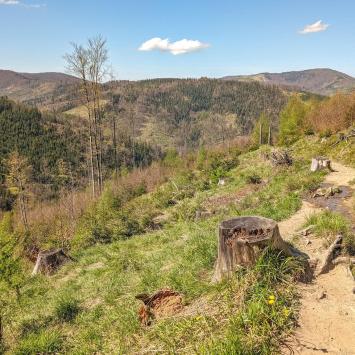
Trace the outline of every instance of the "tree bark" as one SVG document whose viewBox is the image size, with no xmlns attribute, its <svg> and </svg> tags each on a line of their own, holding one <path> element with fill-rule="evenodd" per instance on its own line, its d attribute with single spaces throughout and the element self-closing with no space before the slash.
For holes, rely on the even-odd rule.
<svg viewBox="0 0 355 355">
<path fill-rule="evenodd" d="M 54 249 L 56 250 L 44 251 L 39 252 L 32 274 L 32 277 L 40 272 L 42 272 L 46 274 L 50 274 L 57 270 L 59 267 L 71 259 L 70 257 L 66 255 L 62 249 Z"/>
<path fill-rule="evenodd" d="M 243 266 L 248 267 L 254 265 L 263 248 L 268 246 L 281 251 L 290 256 L 298 256 L 302 255 L 286 243 L 281 237 L 277 223 L 273 220 L 261 217 L 251 216 L 249 217 L 239 217 L 221 222 L 219 227 L 218 250 L 218 258 L 215 267 L 215 272 L 213 277 L 213 281 L 217 282 L 226 277 L 231 277 L 233 273 L 238 267 Z"/>
<path fill-rule="evenodd" d="M 317 158 L 312 158 L 311 166 L 310 170 L 312 171 L 310 172 L 315 172 L 319 170 L 326 169 L 330 170 L 328 171 L 333 171 L 333 169 L 331 167 L 331 162 L 328 158 L 324 157 L 315 157 Z"/>
</svg>

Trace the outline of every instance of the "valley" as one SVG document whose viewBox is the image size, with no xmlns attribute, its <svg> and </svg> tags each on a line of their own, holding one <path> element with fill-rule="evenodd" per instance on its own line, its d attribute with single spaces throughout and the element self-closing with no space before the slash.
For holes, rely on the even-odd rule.
<svg viewBox="0 0 355 355">
<path fill-rule="evenodd" d="M 286 355 L 355 355 L 355 72 L 352 66 L 355 4 L 347 0 L 271 1 L 107 1 L 0 0 L 1 45 L 0 68 L 0 355 L 153 355 Z"/>
</svg>

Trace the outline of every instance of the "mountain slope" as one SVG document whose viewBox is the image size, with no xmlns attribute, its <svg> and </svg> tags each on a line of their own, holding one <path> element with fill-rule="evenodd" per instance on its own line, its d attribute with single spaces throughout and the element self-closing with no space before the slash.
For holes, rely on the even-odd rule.
<svg viewBox="0 0 355 355">
<path fill-rule="evenodd" d="M 252 75 L 229 76 L 222 78 L 223 80 L 254 81 L 263 82 L 272 85 L 277 85 L 290 87 L 301 90 L 323 95 L 331 95 L 338 91 L 347 92 L 355 89 L 355 78 L 343 73 L 330 69 L 308 69 L 310 70 L 298 71 L 294 71 L 279 73 L 261 73 Z"/>
<path fill-rule="evenodd" d="M 71 92 L 70 88 L 79 80 L 72 76 L 62 73 L 51 72 L 43 73 L 20 73 L 8 70 L 0 70 L 0 96 L 7 96 L 12 99 L 35 104 L 48 100 L 48 96 L 55 97 L 61 96 L 61 94 Z"/>
</svg>

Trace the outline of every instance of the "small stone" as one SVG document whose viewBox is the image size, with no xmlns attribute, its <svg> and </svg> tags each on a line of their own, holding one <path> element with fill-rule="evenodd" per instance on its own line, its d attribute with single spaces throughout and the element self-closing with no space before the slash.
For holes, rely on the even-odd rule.
<svg viewBox="0 0 355 355">
<path fill-rule="evenodd" d="M 355 287 L 353 287 L 352 292 L 354 295 L 355 293 Z"/>
<path fill-rule="evenodd" d="M 224 186 L 226 182 L 225 181 L 224 179 L 219 179 L 218 184 L 220 186 Z"/>
<path fill-rule="evenodd" d="M 326 296 L 327 296 L 325 291 L 323 291 L 325 290 L 321 291 L 317 298 L 319 300 L 326 298 Z"/>
</svg>

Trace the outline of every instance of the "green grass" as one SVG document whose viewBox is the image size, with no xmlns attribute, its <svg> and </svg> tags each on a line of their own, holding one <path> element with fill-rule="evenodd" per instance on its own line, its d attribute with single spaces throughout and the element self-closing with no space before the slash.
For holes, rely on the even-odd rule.
<svg viewBox="0 0 355 355">
<path fill-rule="evenodd" d="M 175 181 L 176 189 L 169 187 L 157 197 L 154 193 L 138 197 L 130 201 L 129 209 L 131 216 L 139 215 L 143 201 L 169 215 L 168 219 L 160 230 L 151 230 L 125 238 L 108 238 L 114 242 L 77 249 L 73 256 L 78 261 L 67 264 L 53 277 L 35 276 L 24 288 L 20 303 L 12 303 L 11 316 L 6 325 L 6 341 L 10 350 L 27 349 L 25 353 L 66 352 L 72 354 L 107 353 L 141 353 L 149 350 L 162 353 L 251 354 L 276 354 L 282 338 L 289 333 L 294 325 L 297 314 L 297 298 L 293 278 L 301 266 L 294 260 L 267 251 L 252 270 L 239 270 L 232 280 L 216 285 L 210 284 L 217 253 L 217 228 L 221 220 L 237 215 L 256 214 L 280 221 L 290 216 L 300 207 L 302 195 L 322 180 L 324 173 L 309 174 L 309 162 L 298 159 L 293 166 L 273 168 L 263 157 L 267 147 L 261 149 L 241 156 L 237 167 L 224 173 L 227 183 L 224 187 L 212 184 L 206 188 L 200 183 L 205 177 L 195 173 L 192 192 L 184 178 Z M 185 317 L 175 317 L 153 323 L 152 327 L 142 328 L 139 323 L 137 313 L 140 303 L 134 296 L 140 293 L 150 293 L 164 287 L 169 287 L 183 294 L 186 311 Z M 123 209 L 115 210 L 115 205 L 103 202 L 97 210 L 101 215 L 86 215 L 85 233 L 92 233 L 91 226 L 104 240 L 107 230 L 112 237 Z M 216 206 L 214 215 L 204 220 L 194 221 L 194 212 L 210 199 L 217 197 L 231 197 L 226 205 Z M 256 185 L 256 189 L 250 189 L 250 176 L 259 176 L 265 183 Z M 237 198 L 232 197 L 244 189 L 248 192 Z M 163 202 L 172 198 L 176 198 L 175 205 Z M 275 296 L 274 304 L 268 304 L 269 296 Z"/>
<path fill-rule="evenodd" d="M 19 344 L 14 350 L 14 354 L 19 355 L 24 355 L 53 354 L 62 352 L 64 349 L 64 344 L 62 335 L 57 331 L 52 329 L 48 330 L 42 330 L 37 333 L 32 333 L 20 340 Z"/>
<path fill-rule="evenodd" d="M 340 214 L 329 211 L 325 211 L 320 213 L 314 214 L 309 217 L 308 218 L 305 226 L 315 226 L 312 230 L 317 236 L 322 237 L 334 237 L 339 234 L 347 234 L 349 231 L 349 222 Z"/>
<path fill-rule="evenodd" d="M 311 215 L 307 220 L 305 226 L 315 226 L 312 230 L 316 236 L 320 237 L 325 239 L 326 243 L 325 243 L 328 247 L 338 234 L 342 234 L 344 238 L 344 244 L 346 251 L 352 255 L 355 255 L 355 237 L 352 233 L 350 229 L 350 223 L 345 217 L 340 214 L 329 211 L 325 211 L 320 213 Z"/>
<path fill-rule="evenodd" d="M 355 157 L 354 153 L 355 149 L 355 139 L 351 138 L 347 141 L 343 141 L 335 145 L 338 139 L 338 135 L 334 135 L 322 141 L 320 137 L 316 136 L 311 136 L 302 138 L 293 146 L 293 150 L 297 153 L 297 156 L 306 159 L 310 159 L 316 156 L 327 156 L 330 158 L 340 162 L 341 163 L 355 168 Z"/>
</svg>

